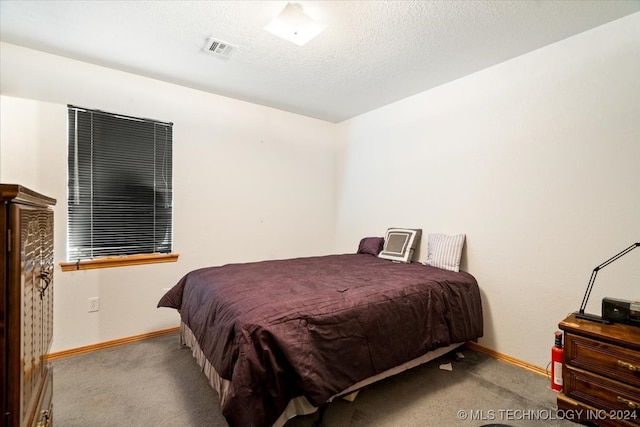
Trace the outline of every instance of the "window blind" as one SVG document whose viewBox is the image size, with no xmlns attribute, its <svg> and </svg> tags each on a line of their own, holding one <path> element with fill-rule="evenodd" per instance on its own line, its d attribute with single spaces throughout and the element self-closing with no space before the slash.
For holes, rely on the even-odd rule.
<svg viewBox="0 0 640 427">
<path fill-rule="evenodd" d="M 126 116 L 68 105 L 69 137 L 68 158 L 68 261 L 92 259 L 97 257 L 151 253 L 170 253 L 172 249 L 172 123 Z"/>
</svg>

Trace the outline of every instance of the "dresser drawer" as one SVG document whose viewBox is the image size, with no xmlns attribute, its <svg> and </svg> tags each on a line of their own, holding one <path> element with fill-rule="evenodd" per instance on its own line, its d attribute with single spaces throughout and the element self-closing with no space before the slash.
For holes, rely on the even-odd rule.
<svg viewBox="0 0 640 427">
<path fill-rule="evenodd" d="M 570 398 L 560 392 L 557 398 L 557 407 L 559 414 L 563 414 L 563 417 L 577 423 L 579 422 L 592 427 L 637 427 L 638 424 L 630 422 L 632 420 L 627 420 L 613 419 L 606 416 L 606 411 L 594 407 Z"/>
<path fill-rule="evenodd" d="M 580 368 L 638 387 L 640 387 L 640 352 L 625 348 L 615 345 L 568 333 L 565 333 L 564 364 Z"/>
<path fill-rule="evenodd" d="M 601 410 L 608 415 L 616 415 L 620 418 L 638 425 L 640 425 L 640 388 L 632 386 L 616 381 L 579 369 L 569 366 L 565 366 L 563 373 L 563 394 L 570 398 L 578 400 Z"/>
</svg>

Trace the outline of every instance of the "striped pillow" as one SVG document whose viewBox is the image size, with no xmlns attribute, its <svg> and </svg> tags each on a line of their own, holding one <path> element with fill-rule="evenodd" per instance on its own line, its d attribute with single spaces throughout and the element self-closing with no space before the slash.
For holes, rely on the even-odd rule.
<svg viewBox="0 0 640 427">
<path fill-rule="evenodd" d="M 426 264 L 435 267 L 452 271 L 459 272 L 460 261 L 465 239 L 465 234 L 452 235 L 436 234 L 428 234 L 428 252 Z"/>
</svg>

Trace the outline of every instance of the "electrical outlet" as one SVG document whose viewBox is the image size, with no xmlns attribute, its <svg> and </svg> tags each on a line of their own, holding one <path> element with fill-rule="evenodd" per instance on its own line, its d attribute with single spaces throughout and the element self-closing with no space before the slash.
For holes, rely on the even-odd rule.
<svg viewBox="0 0 640 427">
<path fill-rule="evenodd" d="M 95 312 L 99 311 L 99 298 L 97 297 L 93 297 L 95 298 L 89 298 L 89 307 L 88 311 L 91 312 Z"/>
</svg>

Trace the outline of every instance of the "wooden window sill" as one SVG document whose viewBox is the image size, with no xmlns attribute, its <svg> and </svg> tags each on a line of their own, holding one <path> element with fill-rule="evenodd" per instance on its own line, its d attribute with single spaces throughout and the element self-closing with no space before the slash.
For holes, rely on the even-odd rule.
<svg viewBox="0 0 640 427">
<path fill-rule="evenodd" d="M 158 263 L 176 262 L 179 256 L 176 252 L 169 254 L 146 254 L 130 255 L 106 257 L 88 260 L 81 260 L 77 262 L 61 262 L 60 265 L 63 272 L 82 270 L 138 265 Z"/>
</svg>

